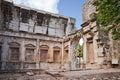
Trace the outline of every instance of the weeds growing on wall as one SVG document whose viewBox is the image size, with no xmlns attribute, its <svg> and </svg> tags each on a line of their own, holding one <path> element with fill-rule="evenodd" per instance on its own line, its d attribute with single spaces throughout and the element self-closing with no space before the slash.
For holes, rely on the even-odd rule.
<svg viewBox="0 0 120 80">
<path fill-rule="evenodd" d="M 97 18 L 98 22 L 100 25 L 100 26 L 104 32 L 109 33 L 109 31 L 112 31 L 113 35 L 113 38 L 118 40 L 119 39 L 120 41 L 120 0 L 95 0 L 97 3 L 98 17 Z"/>
</svg>

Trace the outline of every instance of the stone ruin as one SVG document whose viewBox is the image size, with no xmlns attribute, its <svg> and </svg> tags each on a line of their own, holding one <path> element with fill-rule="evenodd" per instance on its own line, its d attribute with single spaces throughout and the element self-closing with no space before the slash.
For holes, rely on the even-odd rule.
<svg viewBox="0 0 120 80">
<path fill-rule="evenodd" d="M 81 37 L 82 38 L 83 38 L 84 43 L 83 44 L 83 61 L 82 65 L 85 65 L 81 68 L 87 69 L 88 68 L 92 69 L 99 68 L 111 67 L 111 64 L 116 65 L 120 64 L 119 63 L 120 55 L 119 56 L 120 51 L 119 47 L 120 41 L 113 40 L 111 35 L 112 34 L 106 35 L 101 31 L 99 26 L 96 20 L 97 10 L 95 4 L 91 1 L 93 0 L 88 0 L 86 4 L 83 5 L 83 20 L 82 29 L 78 30 L 76 30 L 75 25 L 75 19 L 70 17 L 62 16 L 64 15 L 55 14 L 44 11 L 34 9 L 19 5 L 14 4 L 13 5 L 12 0 L 0 0 L 0 70 L 13 70 L 20 69 L 18 70 L 30 69 L 34 69 L 55 70 L 74 70 L 78 69 L 76 66 L 76 51 L 78 43 Z"/>
<path fill-rule="evenodd" d="M 102 31 L 100 26 L 97 21 L 97 8 L 95 0 L 88 0 L 83 6 L 83 10 L 82 14 L 83 20 L 83 24 L 81 25 L 82 27 L 84 43 L 83 46 L 84 50 L 83 51 L 84 55 L 83 58 L 86 65 L 86 68 L 91 68 L 93 69 L 98 68 L 96 69 L 104 68 L 119 67 L 120 53 L 119 55 L 120 51 L 120 47 L 119 46 L 120 42 L 119 40 L 115 40 L 114 41 L 113 36 L 110 31 L 109 35 L 108 33 L 107 35 L 104 31 Z"/>
<path fill-rule="evenodd" d="M 75 65 L 72 65 L 73 60 L 71 59 L 74 59 L 72 55 L 73 49 L 70 49 L 76 45 L 72 43 L 69 38 L 65 40 L 66 36 L 68 36 L 76 30 L 75 25 L 75 19 L 73 18 L 67 17 L 57 14 L 55 14 L 43 11 L 30 8 L 23 6 L 17 5 L 12 3 L 12 0 L 0 0 L 0 46 L 0 69 L 2 70 L 6 70 L 25 69 L 36 69 L 55 70 L 59 70 L 64 69 L 66 70 L 71 68 Z"/>
</svg>

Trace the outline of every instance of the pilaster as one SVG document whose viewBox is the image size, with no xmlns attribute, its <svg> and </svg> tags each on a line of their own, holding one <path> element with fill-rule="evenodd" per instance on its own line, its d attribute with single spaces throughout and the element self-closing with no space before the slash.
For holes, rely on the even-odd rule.
<svg viewBox="0 0 120 80">
<path fill-rule="evenodd" d="M 20 52 L 21 56 L 20 57 L 21 65 L 21 69 L 25 68 L 24 67 L 25 55 L 25 44 L 23 39 L 20 47 Z"/>
<path fill-rule="evenodd" d="M 2 58 L 2 65 L 1 69 L 4 70 L 6 69 L 6 63 L 8 60 L 7 61 L 8 57 L 7 59 L 8 54 L 8 50 L 9 46 L 8 47 L 7 39 L 4 39 L 2 46 L 2 56 L 1 54 Z"/>
</svg>

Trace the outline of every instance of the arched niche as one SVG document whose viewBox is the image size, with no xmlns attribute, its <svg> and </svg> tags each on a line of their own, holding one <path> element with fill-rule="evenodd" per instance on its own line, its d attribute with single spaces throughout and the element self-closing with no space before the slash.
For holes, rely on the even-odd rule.
<svg viewBox="0 0 120 80">
<path fill-rule="evenodd" d="M 28 44 L 26 45 L 25 46 L 25 61 L 34 61 L 35 46 L 32 44 Z"/>
<path fill-rule="evenodd" d="M 20 44 L 16 42 L 13 42 L 9 43 L 9 60 L 12 61 L 19 61 L 20 55 Z"/>
<path fill-rule="evenodd" d="M 61 48 L 57 46 L 56 46 L 54 47 L 53 48 L 53 62 L 60 62 L 61 60 Z"/>
<path fill-rule="evenodd" d="M 46 45 L 41 45 L 40 48 L 40 61 L 43 62 L 47 62 L 47 59 L 49 47 Z"/>
</svg>

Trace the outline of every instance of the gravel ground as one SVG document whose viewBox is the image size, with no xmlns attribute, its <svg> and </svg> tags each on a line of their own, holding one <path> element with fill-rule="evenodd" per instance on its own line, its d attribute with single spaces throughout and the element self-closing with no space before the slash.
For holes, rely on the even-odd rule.
<svg viewBox="0 0 120 80">
<path fill-rule="evenodd" d="M 75 76 L 73 77 L 77 76 L 75 77 L 84 75 L 88 75 L 92 74 L 90 75 L 95 74 L 100 74 L 107 73 L 120 72 L 120 69 L 99 69 L 97 70 L 89 70 L 75 71 L 71 71 L 63 72 L 60 74 L 67 76 Z"/>
<path fill-rule="evenodd" d="M 100 69 L 98 70 L 87 70 L 77 71 L 73 71 L 59 72 L 59 76 L 58 74 L 54 75 L 47 74 L 43 74 L 31 76 L 29 76 L 25 74 L 12 74 L 8 73 L 0 74 L 0 80 L 120 80 L 120 69 Z"/>
</svg>

